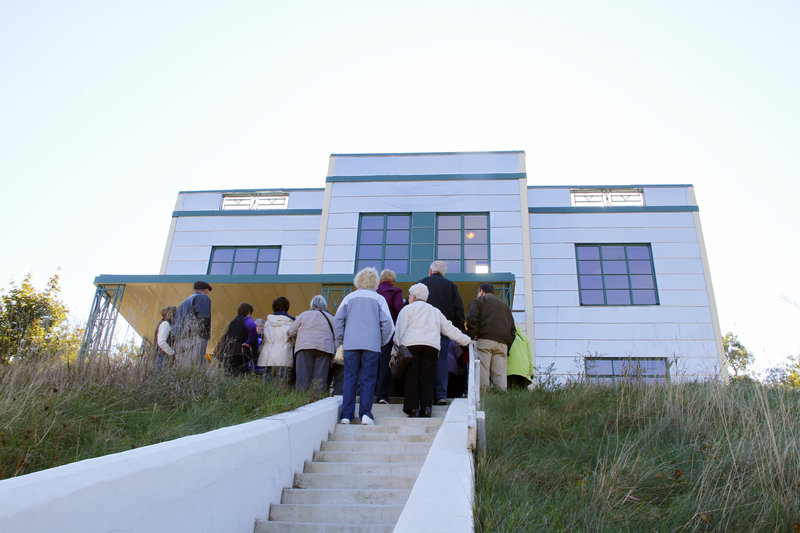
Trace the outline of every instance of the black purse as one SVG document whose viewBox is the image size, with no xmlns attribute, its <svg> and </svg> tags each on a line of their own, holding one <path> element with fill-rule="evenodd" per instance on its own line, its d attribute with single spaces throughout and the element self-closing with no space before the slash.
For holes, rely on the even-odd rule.
<svg viewBox="0 0 800 533">
<path fill-rule="evenodd" d="M 390 364 L 393 379 L 402 379 L 405 375 L 413 357 L 413 355 L 407 347 L 403 345 L 398 345 L 396 351 L 393 355 Z"/>
</svg>

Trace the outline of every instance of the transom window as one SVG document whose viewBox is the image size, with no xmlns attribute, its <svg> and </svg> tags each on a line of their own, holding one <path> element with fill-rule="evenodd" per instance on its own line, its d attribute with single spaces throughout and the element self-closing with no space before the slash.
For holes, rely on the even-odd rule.
<svg viewBox="0 0 800 533">
<path fill-rule="evenodd" d="M 409 261 L 410 235 L 410 224 L 411 216 L 407 214 L 362 214 L 360 218 L 356 262 L 356 271 L 372 266 L 378 270 L 389 269 L 398 274 L 408 273 Z"/>
<path fill-rule="evenodd" d="M 280 247 L 214 247 L 212 251 L 208 274 L 233 275 L 250 275 L 254 274 L 265 275 L 277 274 L 280 255 Z"/>
<path fill-rule="evenodd" d="M 488 214 L 439 214 L 437 218 L 436 241 L 436 258 L 445 261 L 448 266 L 448 273 L 489 273 L 489 247 Z"/>
<path fill-rule="evenodd" d="M 634 305 L 657 305 L 658 301 L 651 249 L 650 244 L 576 244 L 576 252 L 580 299 L 581 305 L 607 305 L 611 306 Z"/>
<path fill-rule="evenodd" d="M 224 194 L 222 202 L 221 210 L 282 209 L 286 209 L 288 202 L 288 194 L 262 193 L 252 193 L 250 194 Z"/>
<path fill-rule="evenodd" d="M 598 207 L 611 206 L 644 206 L 644 201 L 643 190 L 639 188 L 617 188 L 613 189 L 571 189 L 572 206 Z"/>
<path fill-rule="evenodd" d="M 624 358 L 586 357 L 585 361 L 586 377 L 588 381 L 595 383 L 612 384 L 624 382 L 665 383 L 669 380 L 667 360 L 663 358 L 652 357 Z"/>
</svg>

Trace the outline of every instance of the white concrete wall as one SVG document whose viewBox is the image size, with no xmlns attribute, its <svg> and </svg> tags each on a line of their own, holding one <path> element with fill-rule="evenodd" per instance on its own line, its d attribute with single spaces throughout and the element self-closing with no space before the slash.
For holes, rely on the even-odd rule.
<svg viewBox="0 0 800 533">
<path fill-rule="evenodd" d="M 444 421 L 436 436 L 407 502 L 394 530 L 395 533 L 466 533 L 474 531 L 473 516 L 474 482 L 473 459 L 472 453 L 468 448 L 467 416 L 469 408 L 468 399 L 454 399 L 449 408 Z"/>
<path fill-rule="evenodd" d="M 169 253 L 165 274 L 207 274 L 212 246 L 282 246 L 278 274 L 313 274 L 314 270 L 321 215 L 288 215 L 277 212 L 269 215 L 195 216 L 178 218 L 172 236 L 172 246 Z"/>
<path fill-rule="evenodd" d="M 632 213 L 562 213 L 530 215 L 531 226 L 536 362 L 539 369 L 548 368 L 552 363 L 555 374 L 560 376 L 583 372 L 583 358 L 587 355 L 617 357 L 639 356 L 676 358 L 678 367 L 671 370 L 673 379 L 717 376 L 719 364 L 714 327 L 693 212 L 636 212 Z M 656 306 L 580 306 L 575 248 L 575 243 L 651 243 L 659 302 Z M 679 193 L 669 188 L 653 188 L 663 201 L 676 201 Z"/>
<path fill-rule="evenodd" d="M 341 397 L 322 400 L 290 412 L 248 423 L 94 459 L 79 462 L 27 475 L 0 481 L 0 531 L 7 533 L 51 532 L 80 533 L 123 531 L 155 533 L 198 532 L 251 533 L 256 519 L 266 519 L 270 504 L 279 502 L 283 487 L 292 486 L 294 473 L 302 471 L 304 461 L 309 459 L 336 425 Z"/>
<path fill-rule="evenodd" d="M 474 152 L 468 153 L 395 154 L 341 155 L 333 156 L 332 175 L 337 176 L 391 175 L 452 174 L 485 173 L 511 173 L 522 172 L 520 158 L 521 152 Z"/>
</svg>

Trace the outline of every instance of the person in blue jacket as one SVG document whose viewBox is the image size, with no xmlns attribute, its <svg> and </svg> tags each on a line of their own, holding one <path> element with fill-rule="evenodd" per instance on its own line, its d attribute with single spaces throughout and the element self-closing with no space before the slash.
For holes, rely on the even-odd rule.
<svg viewBox="0 0 800 533">
<path fill-rule="evenodd" d="M 173 324 L 173 336 L 175 340 L 176 361 L 179 366 L 185 367 L 202 364 L 205 360 L 207 344 L 210 336 L 211 328 L 211 301 L 209 295 L 212 288 L 209 284 L 203 281 L 195 281 L 194 286 L 194 293 L 181 303 L 176 312 Z"/>
</svg>

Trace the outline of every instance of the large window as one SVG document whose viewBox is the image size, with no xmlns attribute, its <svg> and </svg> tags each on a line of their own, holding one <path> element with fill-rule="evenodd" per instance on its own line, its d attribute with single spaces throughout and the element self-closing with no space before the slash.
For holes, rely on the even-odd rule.
<svg viewBox="0 0 800 533">
<path fill-rule="evenodd" d="M 436 259 L 443 260 L 448 264 L 448 273 L 489 273 L 489 247 L 488 214 L 441 214 L 437 215 L 436 240 Z"/>
<path fill-rule="evenodd" d="M 270 274 L 277 274 L 280 255 L 280 247 L 214 247 L 212 251 L 208 274 L 235 275 Z"/>
<path fill-rule="evenodd" d="M 626 358 L 585 357 L 586 379 L 594 383 L 612 384 L 624 382 L 664 383 L 668 381 L 668 366 L 665 358 L 647 357 Z"/>
<path fill-rule="evenodd" d="M 658 300 L 650 244 L 577 244 L 576 248 L 580 301 L 581 305 L 606 305 L 611 306 L 634 305 L 658 305 Z"/>
<path fill-rule="evenodd" d="M 407 214 L 362 214 L 360 218 L 356 262 L 356 272 L 370 266 L 375 268 L 379 271 L 385 268 L 393 271 L 398 274 L 408 273 L 410 240 L 410 224 L 411 216 Z"/>
</svg>

